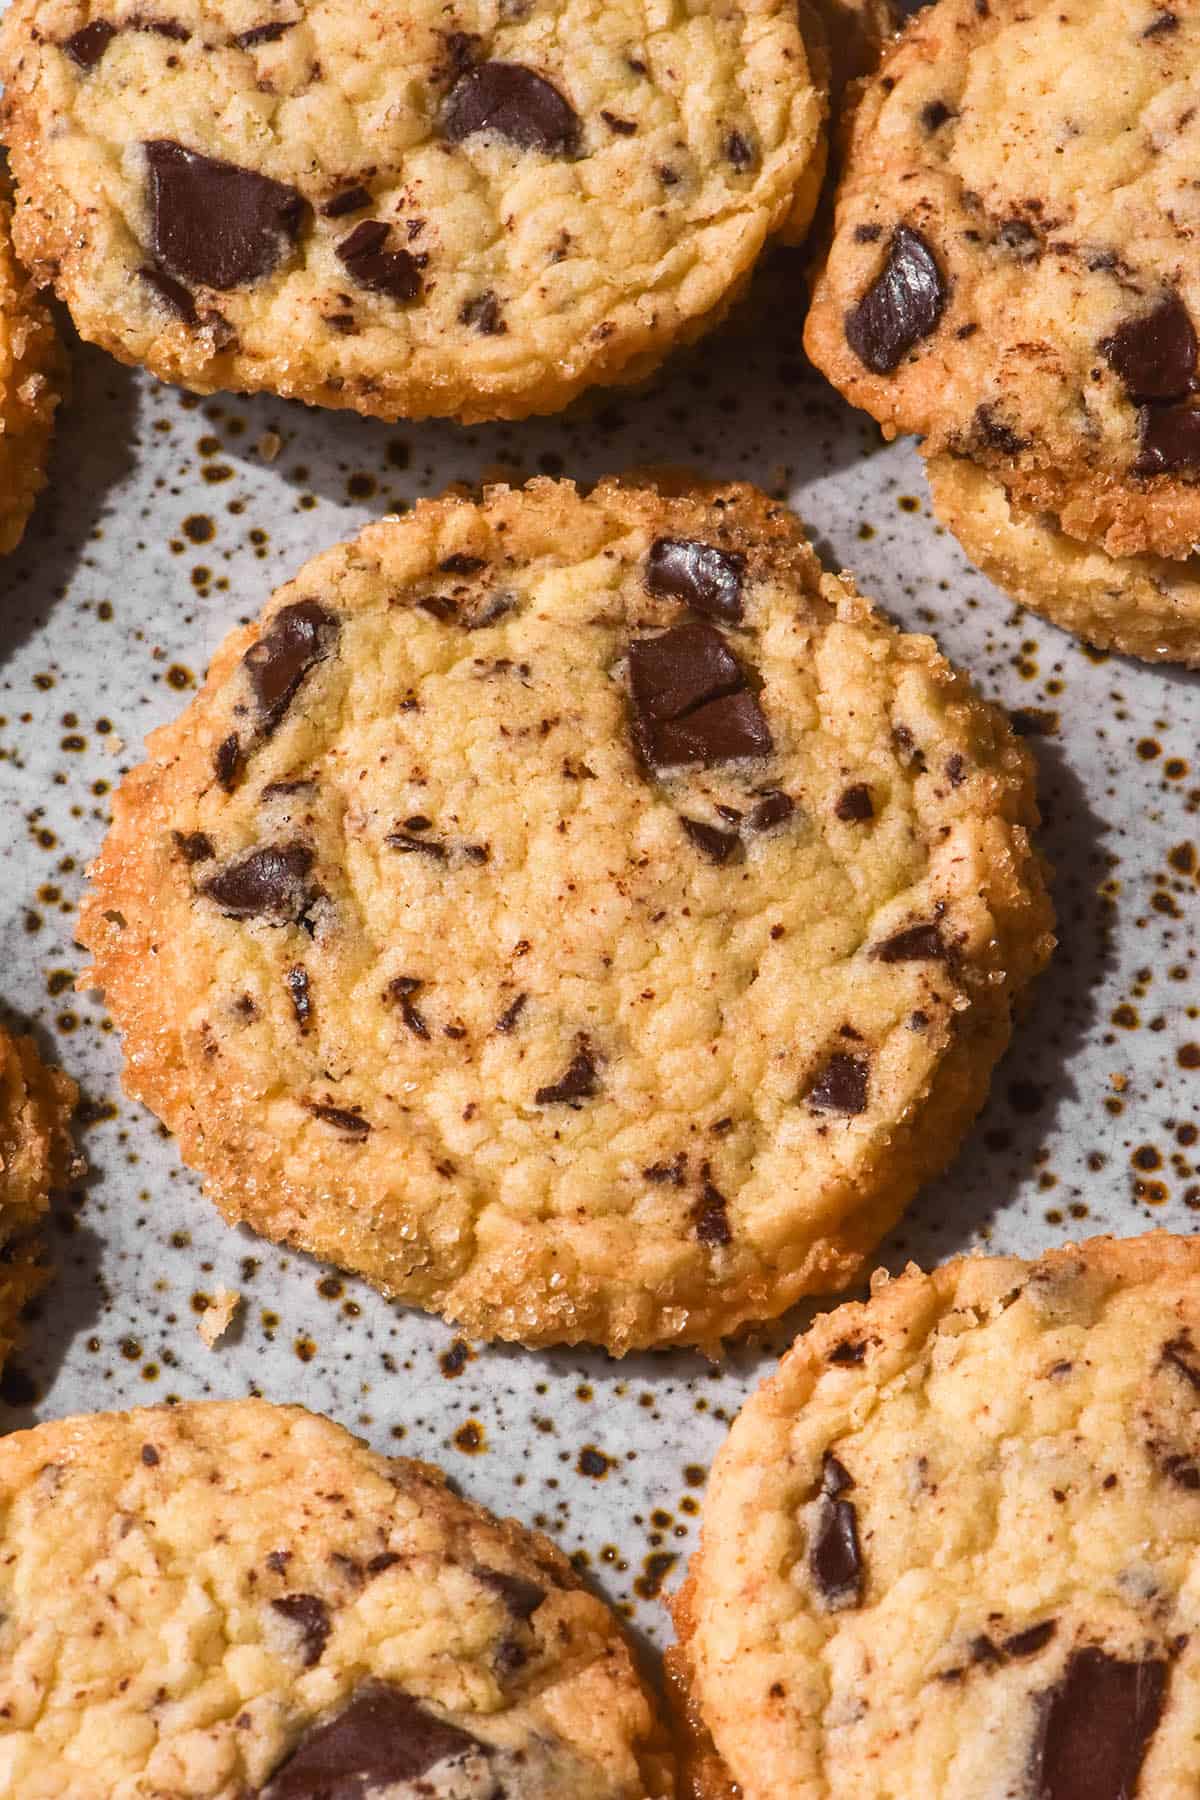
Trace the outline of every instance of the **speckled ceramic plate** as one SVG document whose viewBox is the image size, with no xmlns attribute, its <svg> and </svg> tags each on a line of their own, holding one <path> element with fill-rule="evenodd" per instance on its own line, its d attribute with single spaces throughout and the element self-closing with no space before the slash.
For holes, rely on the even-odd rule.
<svg viewBox="0 0 1200 1800">
<path fill-rule="evenodd" d="M 929 516 L 918 459 L 910 443 L 884 448 L 871 421 L 850 413 L 798 359 L 799 299 L 781 276 L 724 335 L 679 360 L 648 390 L 607 397 L 565 421 L 479 429 L 384 427 L 266 399 L 196 401 L 74 346 L 75 397 L 62 422 L 52 484 L 23 548 L 0 568 L 0 798 L 3 805 L 0 999 L 84 1085 L 89 1179 L 57 1217 L 59 1276 L 4 1387 L 6 1426 L 81 1409 L 252 1391 L 317 1407 L 388 1449 L 436 1459 L 477 1499 L 550 1529 L 653 1639 L 668 1634 L 659 1594 L 692 1546 L 705 1471 L 737 1406 L 803 1321 L 796 1316 L 716 1370 L 687 1352 L 634 1357 L 467 1346 L 439 1322 L 388 1303 L 364 1286 L 223 1226 L 155 1119 L 121 1097 L 119 1043 L 97 995 L 75 995 L 74 913 L 87 862 L 102 840 L 113 785 L 141 757 L 143 735 L 185 704 L 217 643 L 311 555 L 372 518 L 457 482 L 565 471 L 583 480 L 645 462 L 689 463 L 715 476 L 750 478 L 796 505 L 829 563 L 848 566 L 905 628 L 932 631 L 989 693 L 1015 709 L 1041 763 L 1046 851 L 1056 868 L 1061 950 L 994 1081 L 993 1099 L 948 1175 L 925 1192 L 880 1260 L 933 1262 L 978 1245 L 1029 1253 L 1085 1233 L 1199 1225 L 1200 1024 L 1196 978 L 1200 695 L 1196 679 L 1097 655 L 1010 604 L 975 574 Z M 222 1285 L 245 1295 L 238 1325 L 211 1351 L 196 1330 L 207 1297 Z"/>
</svg>

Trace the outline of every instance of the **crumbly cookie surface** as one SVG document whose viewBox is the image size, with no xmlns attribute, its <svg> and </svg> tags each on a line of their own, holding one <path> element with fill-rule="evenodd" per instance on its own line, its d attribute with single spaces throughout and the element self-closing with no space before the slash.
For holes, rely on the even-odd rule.
<svg viewBox="0 0 1200 1800">
<path fill-rule="evenodd" d="M 969 557 L 990 578 L 1020 602 L 1094 644 L 1153 661 L 1200 665 L 1200 563 L 1150 556 L 1116 558 L 1066 535 L 1052 516 L 1031 514 L 1016 506 L 1000 480 L 968 459 L 937 455 L 927 460 L 927 475 L 936 515 L 956 536 Z"/>
<path fill-rule="evenodd" d="M 775 1316 L 799 1294 L 847 1285 L 924 1175 L 945 1162 L 982 1099 L 1018 993 L 1048 954 L 1050 912 L 1035 851 L 1032 764 L 1003 721 L 923 638 L 901 636 L 842 580 L 823 575 L 793 515 L 747 487 L 671 493 L 607 482 L 585 498 L 568 483 L 423 504 L 316 559 L 218 653 L 203 692 L 123 784 L 78 926 L 125 1042 L 127 1087 L 167 1121 L 227 1217 L 326 1257 L 486 1337 L 630 1347 L 674 1340 L 710 1344 L 745 1321 Z"/>
<path fill-rule="evenodd" d="M 84 337 L 200 391 L 261 389 L 379 416 L 517 417 L 557 409 L 589 384 L 641 378 L 672 347 L 719 319 L 767 240 L 812 205 L 810 168 L 822 164 L 824 111 L 791 0 L 746 0 L 663 13 L 630 0 L 529 0 L 391 1 L 367 12 L 353 0 L 109 0 L 17 0 L 0 37 L 8 137 L 21 195 L 16 230 L 24 259 L 57 286 Z"/>
<path fill-rule="evenodd" d="M 66 1123 L 78 1097 L 78 1088 L 68 1076 L 43 1064 L 30 1037 L 14 1037 L 0 1027 L 0 1364 L 13 1346 L 22 1309 L 47 1281 L 48 1267 L 41 1233 L 52 1189 L 61 1186 L 73 1171 L 74 1155 Z"/>
<path fill-rule="evenodd" d="M 21 539 L 34 501 L 45 484 L 45 467 L 55 414 L 65 373 L 63 356 L 52 321 L 27 276 L 16 264 L 11 239 L 11 217 L 4 174 L 0 169 L 0 555 L 15 549 Z"/>
<path fill-rule="evenodd" d="M 1200 408 L 1196 401 L 1200 276 L 1190 249 L 1196 214 L 1194 171 L 1200 139 L 1200 9 L 1138 0 L 992 0 L 940 0 L 915 16 L 859 105 L 838 199 L 835 237 L 806 327 L 808 353 L 849 398 L 875 415 L 887 431 L 921 432 L 930 450 L 970 456 L 1001 478 L 1026 507 L 1057 515 L 1065 531 L 1120 556 L 1149 552 L 1183 558 L 1200 539 Z"/>
<path fill-rule="evenodd" d="M 915 1270 L 818 1320 L 744 1409 L 715 1465 L 705 1510 L 703 1542 L 676 1610 L 691 1697 L 716 1743 L 696 1755 L 694 1792 L 708 1800 L 877 1800 L 896 1795 L 1013 1800 L 1185 1800 L 1200 1784 L 1200 1751 L 1195 1726 L 1200 1657 L 1197 1579 L 1200 1553 L 1200 1243 L 1154 1233 L 1129 1241 L 1099 1239 L 1025 1263 L 1013 1258 L 964 1258 L 926 1276 Z"/>
<path fill-rule="evenodd" d="M 29 1800 L 412 1800 L 669 1800 L 675 1787 L 664 1735 L 613 1614 L 580 1586 L 564 1557 L 545 1539 L 454 1497 L 431 1467 L 378 1456 L 334 1423 L 299 1409 L 249 1400 L 86 1416 L 40 1426 L 0 1441 L 0 1786 Z"/>
</svg>

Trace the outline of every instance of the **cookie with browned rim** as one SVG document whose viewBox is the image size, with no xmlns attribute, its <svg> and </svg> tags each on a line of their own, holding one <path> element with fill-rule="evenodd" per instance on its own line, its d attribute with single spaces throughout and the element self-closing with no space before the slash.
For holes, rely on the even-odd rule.
<svg viewBox="0 0 1200 1800">
<path fill-rule="evenodd" d="M 702 1543 L 674 1609 L 683 1645 L 672 1656 L 691 1709 L 689 1793 L 704 1800 L 893 1800 L 893 1796 L 983 1800 L 1183 1800 L 1200 1786 L 1200 1746 L 1195 1729 L 1200 1650 L 1200 1241 L 1153 1234 L 1131 1240 L 1097 1239 L 1025 1262 L 1013 1257 L 960 1259 L 929 1275 L 877 1276 L 869 1303 L 846 1305 L 819 1319 L 742 1411 L 714 1466 L 705 1507 Z"/>
<path fill-rule="evenodd" d="M 55 413 L 65 377 L 65 362 L 54 326 L 31 281 L 15 260 L 10 234 L 11 218 L 6 180 L 0 168 L 0 555 L 12 550 L 19 544 L 34 503 L 45 484 L 45 471 Z"/>
<path fill-rule="evenodd" d="M 1001 480 L 1025 510 L 1055 515 L 1065 532 L 1121 557 L 1146 553 L 1186 558 L 1200 539 L 1200 268 L 1192 251 L 1200 114 L 1191 97 L 1200 75 L 1200 9 L 1136 0 L 939 0 L 915 16 L 859 104 L 839 192 L 834 240 L 805 330 L 809 354 L 850 400 L 871 412 L 888 432 L 920 432 L 931 452 L 967 455 Z"/>
<path fill-rule="evenodd" d="M 746 1321 L 774 1317 L 799 1295 L 847 1285 L 925 1176 L 945 1163 L 983 1099 L 1019 993 L 1049 953 L 1051 916 L 1036 852 L 1032 763 L 1005 723 L 922 637 L 900 635 L 842 578 L 824 576 L 793 515 L 745 486 L 668 492 L 607 481 L 586 497 L 568 483 L 424 503 L 316 559 L 218 652 L 202 693 L 122 785 L 78 925 L 125 1041 L 127 1087 L 167 1121 L 227 1218 L 330 1259 L 480 1335 L 536 1343 L 594 1340 L 616 1351 L 673 1340 L 710 1345 Z"/>
<path fill-rule="evenodd" d="M 79 1093 L 74 1082 L 60 1071 L 49 1068 L 41 1060 L 31 1037 L 14 1037 L 0 1027 L 0 1363 L 4 1360 L 18 1335 L 20 1317 L 27 1304 L 41 1289 L 50 1274 L 43 1235 L 52 1190 L 61 1188 L 75 1169 L 76 1159 L 67 1126 Z"/>
<path fill-rule="evenodd" d="M 640 379 L 673 348 L 718 322 L 772 236 L 796 233 L 811 213 L 824 159 L 824 95 L 812 73 L 793 0 L 753 0 L 651 17 L 630 0 L 545 0 L 537 6 L 390 0 L 371 9 L 343 0 L 16 0 L 0 35 L 6 133 L 19 186 L 17 236 L 25 261 L 58 289 L 84 338 L 198 391 L 260 389 L 381 417 L 513 418 L 556 410 L 590 385 Z"/>
<path fill-rule="evenodd" d="M 430 1466 L 378 1456 L 336 1424 L 300 1409 L 247 1400 L 84 1416 L 41 1426 L 0 1440 L 0 1759 L 6 1792 L 26 1800 L 139 1800 L 178 1795 L 201 1800 L 671 1800 L 675 1783 L 665 1735 L 613 1614 L 583 1587 L 550 1541 L 457 1498 Z"/>
</svg>

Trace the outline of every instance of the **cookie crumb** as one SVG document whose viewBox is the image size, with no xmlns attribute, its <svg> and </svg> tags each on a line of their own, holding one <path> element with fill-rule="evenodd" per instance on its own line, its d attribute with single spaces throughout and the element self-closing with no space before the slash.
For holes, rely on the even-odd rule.
<svg viewBox="0 0 1200 1800">
<path fill-rule="evenodd" d="M 229 1329 L 242 1303 L 242 1296 L 240 1291 L 222 1286 L 216 1290 L 209 1304 L 201 1314 L 197 1323 L 198 1332 L 208 1348 L 213 1349 Z"/>
</svg>

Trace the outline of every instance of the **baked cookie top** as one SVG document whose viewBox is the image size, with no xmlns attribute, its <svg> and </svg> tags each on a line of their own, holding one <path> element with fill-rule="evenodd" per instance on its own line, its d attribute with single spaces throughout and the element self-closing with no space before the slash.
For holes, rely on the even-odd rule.
<svg viewBox="0 0 1200 1800">
<path fill-rule="evenodd" d="M 1026 1263 L 1014 1258 L 963 1258 L 929 1275 L 877 1276 L 869 1303 L 846 1305 L 818 1320 L 743 1410 L 713 1468 L 700 1547 L 676 1611 L 693 1698 L 718 1752 L 699 1761 L 702 1800 L 739 1793 L 749 1800 L 879 1800 L 893 1795 L 996 1796 L 998 1800 L 1184 1800 L 1200 1783 L 1195 1697 L 1200 1665 L 1200 1242 L 1154 1234 L 1127 1241 L 1100 1239 Z"/>
<path fill-rule="evenodd" d="M 545 481 L 422 505 L 315 559 L 217 653 L 204 690 L 122 785 L 78 925 L 125 1041 L 127 1087 L 167 1121 L 227 1217 L 307 1248 L 487 1337 L 631 1345 L 713 1341 L 746 1320 L 775 1316 L 800 1293 L 847 1284 L 926 1172 L 952 1154 L 1008 1033 L 1011 999 L 1048 954 L 1050 913 L 1034 851 L 1032 764 L 1002 718 L 922 638 L 898 634 L 842 579 L 823 575 L 793 515 L 748 487 L 666 493 L 607 481 L 585 498 L 571 484 Z"/>
<path fill-rule="evenodd" d="M 53 324 L 32 283 L 16 263 L 11 238 L 11 214 L 7 181 L 0 167 L 0 556 L 14 549 L 21 540 L 34 501 L 45 484 L 45 468 L 54 418 L 66 372 L 63 354 Z"/>
<path fill-rule="evenodd" d="M 860 101 L 839 193 L 835 235 L 805 331 L 809 354 L 851 401 L 873 413 L 887 431 L 921 432 L 932 450 L 967 454 L 1001 477 L 1030 506 L 1057 514 L 1067 532 L 1123 555 L 1148 551 L 1185 557 L 1200 539 L 1200 415 L 1196 333 L 1200 325 L 1200 269 L 1191 249 L 1198 211 L 1193 173 L 1200 151 L 1200 8 L 1133 0 L 940 0 L 915 16 Z"/>
<path fill-rule="evenodd" d="M 5 1791 L 28 1800 L 166 1800 L 553 1800 L 669 1800 L 675 1789 L 664 1737 L 616 1621 L 549 1541 L 456 1498 L 434 1468 L 378 1456 L 336 1424 L 302 1410 L 250 1399 L 74 1417 L 0 1440 L 0 1763 Z"/>
<path fill-rule="evenodd" d="M 353 0 L 132 0 L 19 0 L 5 19 L 1 53 L 8 138 L 21 193 L 17 231 L 23 257 L 56 286 L 85 338 L 196 389 L 261 389 L 379 416 L 516 417 L 555 410 L 591 383 L 641 378 L 668 350 L 718 318 L 768 238 L 787 223 L 811 163 L 823 156 L 823 99 L 812 79 L 793 0 L 738 0 L 658 14 L 633 0 L 461 0 L 392 0 L 368 10 Z"/>
<path fill-rule="evenodd" d="M 48 1271 L 41 1234 L 52 1189 L 60 1187 L 78 1170 L 67 1124 L 79 1093 L 70 1077 L 43 1064 L 30 1037 L 14 1037 L 0 1026 L 0 1364 L 11 1349 L 21 1311 L 46 1280 Z"/>
</svg>

